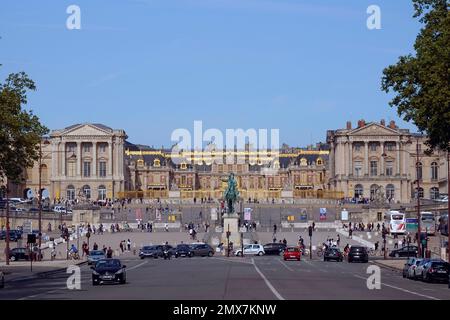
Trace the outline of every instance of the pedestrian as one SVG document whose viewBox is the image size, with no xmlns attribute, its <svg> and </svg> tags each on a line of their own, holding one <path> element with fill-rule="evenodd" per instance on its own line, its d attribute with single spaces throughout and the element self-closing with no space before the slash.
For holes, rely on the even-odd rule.
<svg viewBox="0 0 450 320">
<path fill-rule="evenodd" d="M 98 244 L 95 242 L 94 241 L 93 250 L 98 250 Z"/>
<path fill-rule="evenodd" d="M 124 251 L 123 242 L 121 241 L 119 245 L 120 249 L 123 254 Z"/>
<path fill-rule="evenodd" d="M 287 244 L 287 241 L 284 237 L 283 242 L 283 243 L 286 247 Z"/>
<path fill-rule="evenodd" d="M 128 251 L 131 251 L 131 242 L 129 238 L 127 241 L 127 245 Z"/>
<path fill-rule="evenodd" d="M 339 248 L 340 245 L 340 236 L 338 233 L 336 243 Z"/>
<path fill-rule="evenodd" d="M 169 224 L 165 223 L 165 231 L 168 232 L 169 230 L 168 225 Z"/>
<path fill-rule="evenodd" d="M 107 248 L 104 244 L 102 249 L 105 255 L 107 254 Z"/>
<path fill-rule="evenodd" d="M 110 246 L 107 251 L 107 258 L 112 258 L 113 252 L 113 251 Z"/>
<path fill-rule="evenodd" d="M 313 231 L 315 231 L 315 222 L 313 222 L 312 225 Z"/>
<path fill-rule="evenodd" d="M 349 237 L 351 240 L 352 237 L 353 229 L 349 229 Z"/>
</svg>

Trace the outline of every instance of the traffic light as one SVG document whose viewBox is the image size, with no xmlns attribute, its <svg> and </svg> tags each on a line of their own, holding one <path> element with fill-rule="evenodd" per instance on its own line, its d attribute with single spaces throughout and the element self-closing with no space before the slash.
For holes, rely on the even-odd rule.
<svg viewBox="0 0 450 320">
<path fill-rule="evenodd" d="M 229 231 L 226 232 L 226 237 L 229 238 L 231 234 L 231 232 Z"/>
<path fill-rule="evenodd" d="M 309 226 L 308 229 L 309 237 L 313 237 L 312 236 L 313 229 L 312 226 Z"/>
<path fill-rule="evenodd" d="M 36 242 L 36 234 L 28 234 L 27 239 L 27 243 L 30 244 L 35 244 Z"/>
</svg>

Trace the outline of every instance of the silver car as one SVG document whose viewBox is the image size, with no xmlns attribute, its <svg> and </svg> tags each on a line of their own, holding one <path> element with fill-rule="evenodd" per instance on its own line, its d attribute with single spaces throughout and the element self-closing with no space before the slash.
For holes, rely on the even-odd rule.
<svg viewBox="0 0 450 320">
<path fill-rule="evenodd" d="M 94 250 L 90 251 L 88 256 L 87 257 L 88 265 L 94 264 L 98 261 L 106 258 L 106 257 L 103 250 Z"/>
<path fill-rule="evenodd" d="M 416 275 L 416 270 L 420 263 L 423 259 L 421 258 L 410 258 L 410 266 L 407 271 L 406 277 L 410 279 L 416 279 L 418 275 L 417 273 Z"/>
</svg>

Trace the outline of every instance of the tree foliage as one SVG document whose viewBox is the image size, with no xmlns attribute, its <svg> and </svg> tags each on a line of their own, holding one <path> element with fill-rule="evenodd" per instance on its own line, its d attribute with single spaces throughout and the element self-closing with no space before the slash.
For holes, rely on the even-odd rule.
<svg viewBox="0 0 450 320">
<path fill-rule="evenodd" d="M 418 19 L 423 26 L 416 39 L 414 47 L 416 55 L 401 56 L 396 64 L 383 69 L 382 90 L 386 92 L 395 91 L 395 95 L 389 103 L 391 107 L 396 107 L 398 113 L 404 120 L 413 122 L 420 130 L 428 135 L 428 146 L 432 149 L 450 150 L 450 80 L 449 75 L 450 61 L 450 27 L 449 0 L 413 0 L 415 13 L 413 17 Z"/>
<path fill-rule="evenodd" d="M 0 83 L 0 177 L 3 181 L 5 177 L 13 182 L 19 182 L 24 168 L 32 166 L 33 162 L 39 158 L 39 145 L 41 137 L 48 133 L 48 129 L 40 123 L 39 118 L 31 112 L 21 108 L 27 104 L 27 92 L 31 90 L 36 90 L 35 83 L 24 72 L 18 73 L 10 74 L 4 83 Z"/>
</svg>

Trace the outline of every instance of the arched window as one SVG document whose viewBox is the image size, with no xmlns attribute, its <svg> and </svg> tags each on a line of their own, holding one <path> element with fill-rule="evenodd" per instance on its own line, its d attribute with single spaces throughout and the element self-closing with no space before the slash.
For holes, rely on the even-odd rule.
<svg viewBox="0 0 450 320">
<path fill-rule="evenodd" d="M 307 159 L 306 158 L 302 158 L 300 161 L 300 166 L 307 166 Z"/>
<path fill-rule="evenodd" d="M 182 162 L 180 168 L 184 170 L 187 169 L 187 165 L 184 161 L 183 164 Z"/>
<path fill-rule="evenodd" d="M 74 200 L 75 198 L 75 187 L 73 185 L 69 185 L 67 188 L 66 194 L 67 200 Z"/>
<path fill-rule="evenodd" d="M 440 188 L 434 187 L 430 189 L 430 198 L 434 200 L 439 198 L 439 189 Z"/>
<path fill-rule="evenodd" d="M 373 184 L 372 186 L 371 184 L 370 191 L 370 199 L 373 200 L 375 198 L 377 190 L 379 189 L 379 186 L 375 184 Z"/>
<path fill-rule="evenodd" d="M 354 190 L 354 194 L 355 198 L 359 198 L 364 196 L 363 195 L 364 190 L 362 185 L 359 184 L 355 186 Z"/>
<path fill-rule="evenodd" d="M 160 167 L 160 160 L 159 159 L 155 159 L 153 163 L 153 166 L 156 167 Z"/>
<path fill-rule="evenodd" d="M 100 185 L 98 188 L 98 200 L 106 200 L 106 187 L 104 185 Z"/>
<path fill-rule="evenodd" d="M 139 159 L 137 162 L 137 165 L 140 166 L 144 166 L 144 160 L 143 159 Z"/>
<path fill-rule="evenodd" d="M 421 180 L 422 178 L 422 164 L 423 163 L 419 162 L 417 163 L 416 164 L 416 179 Z"/>
<path fill-rule="evenodd" d="M 89 185 L 84 185 L 82 189 L 83 193 L 87 199 L 90 199 L 91 197 L 91 189 Z"/>
<path fill-rule="evenodd" d="M 275 160 L 273 163 L 273 168 L 276 169 L 280 169 L 280 164 L 278 160 Z"/>
<path fill-rule="evenodd" d="M 319 166 L 323 165 L 323 160 L 320 158 L 318 158 L 316 162 L 317 165 Z"/>
<path fill-rule="evenodd" d="M 393 200 L 395 197 L 395 189 L 394 185 L 390 184 L 389 183 L 386 187 L 386 198 L 389 200 Z"/>
<path fill-rule="evenodd" d="M 438 180 L 438 175 L 439 167 L 437 162 L 432 162 L 431 165 L 431 179 L 434 180 Z"/>
</svg>

